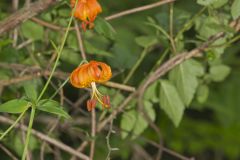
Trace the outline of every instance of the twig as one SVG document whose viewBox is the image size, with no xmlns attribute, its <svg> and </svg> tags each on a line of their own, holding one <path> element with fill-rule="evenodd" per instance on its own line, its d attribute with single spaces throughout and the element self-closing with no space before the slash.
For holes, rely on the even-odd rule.
<svg viewBox="0 0 240 160">
<path fill-rule="evenodd" d="M 76 20 L 74 20 L 75 28 L 78 41 L 79 48 L 81 52 L 81 57 L 84 59 L 82 60 L 86 60 L 86 54 L 84 49 L 82 37 L 78 24 Z"/>
<path fill-rule="evenodd" d="M 25 5 L 26 7 L 30 7 L 31 0 L 25 0 Z"/>
<path fill-rule="evenodd" d="M 27 6 L 19 10 L 8 17 L 2 21 L 0 23 L 0 35 L 1 35 L 14 28 L 23 22 L 33 17 L 44 10 L 57 3 L 57 0 L 39 0 L 39 1 L 32 3 L 29 7 Z"/>
<path fill-rule="evenodd" d="M 133 147 L 136 152 L 137 156 L 136 154 L 137 158 L 135 159 L 149 160 L 153 160 L 151 156 L 148 154 L 146 150 L 144 150 L 142 146 L 135 144 L 133 144 Z"/>
<path fill-rule="evenodd" d="M 234 28 L 237 33 L 240 29 L 240 17 L 234 21 L 231 22 L 229 26 L 232 28 Z"/>
<path fill-rule="evenodd" d="M 169 36 L 170 40 L 169 38 L 171 44 L 173 53 L 176 54 L 177 50 L 176 52 L 176 47 L 174 39 L 173 28 L 173 4 L 172 2 L 169 6 Z"/>
<path fill-rule="evenodd" d="M 92 116 L 91 120 L 92 124 L 91 131 L 91 136 L 92 138 L 90 148 L 90 157 L 89 155 L 90 159 L 91 160 L 93 160 L 94 156 L 95 148 L 95 140 L 96 136 L 95 138 L 96 134 L 96 112 L 94 108 L 92 111 L 92 113 L 91 118 Z"/>
<path fill-rule="evenodd" d="M 48 28 L 53 30 L 60 31 L 64 31 L 67 29 L 65 27 L 59 26 L 43 20 L 35 17 L 32 17 L 31 20 L 36 23 L 40 25 Z M 71 31 L 76 29 L 74 27 L 70 27 L 69 31 L 70 30 Z"/>
<path fill-rule="evenodd" d="M 58 26 L 54 24 L 48 22 L 35 17 L 32 17 L 31 20 L 36 23 L 42 26 L 55 30 L 59 31 L 63 31 L 67 29 L 64 27 Z M 69 29 L 71 30 L 75 29 L 73 28 Z"/>
<path fill-rule="evenodd" d="M 110 20 L 114 19 L 127 15 L 132 14 L 137 12 L 141 12 L 142 11 L 151 9 L 165 4 L 170 3 L 176 1 L 174 0 L 161 0 L 161 1 L 147 5 L 140 7 L 135 8 L 120 12 L 116 14 L 114 14 L 105 18 L 106 20 Z"/>
<path fill-rule="evenodd" d="M 136 91 L 135 87 L 130 86 L 118 83 L 109 81 L 103 84 L 104 85 L 109 87 L 116 88 L 122 90 L 129 91 L 127 92 L 132 92 Z"/>
<path fill-rule="evenodd" d="M 153 141 L 149 140 L 147 140 L 147 142 L 154 146 L 158 148 L 162 148 L 162 150 L 170 155 L 180 159 L 183 160 L 193 160 L 193 158 L 188 158 L 172 150 L 162 146 Z"/>
<path fill-rule="evenodd" d="M 17 50 L 21 49 L 26 46 L 33 42 L 33 40 L 31 39 L 29 39 L 25 41 L 17 46 L 16 47 Z"/>
<path fill-rule="evenodd" d="M 110 159 L 111 152 L 115 149 L 116 151 L 116 149 L 111 147 L 110 143 L 110 139 L 111 133 L 115 133 L 115 131 L 113 131 L 113 120 L 111 120 L 109 129 L 108 133 L 106 137 L 107 146 L 108 150 L 108 154 L 107 155 L 106 160 L 110 160 L 111 158 Z"/>
<path fill-rule="evenodd" d="M 7 86 L 18 83 L 25 81 L 34 79 L 45 75 L 45 76 L 49 76 L 50 74 L 50 72 L 48 71 L 44 71 L 46 72 L 40 72 L 28 75 L 17 77 L 7 80 L 0 80 L 0 84 L 1 88 L 3 86 Z M 54 76 L 60 78 L 60 79 L 64 79 L 62 72 L 55 72 Z"/>
<path fill-rule="evenodd" d="M 30 5 L 25 7 L 14 14 L 13 14 L 0 23 L 0 35 L 8 31 L 13 28 L 14 28 L 23 22 L 29 19 L 43 26 L 47 27 L 51 29 L 60 31 L 62 30 L 66 30 L 66 28 L 64 27 L 59 26 L 34 17 L 34 16 L 53 5 L 57 3 L 57 0 L 42 0 L 42 3 L 40 0 L 37 2 L 33 3 Z M 170 3 L 176 1 L 174 0 L 164 0 L 158 2 L 140 7 L 135 8 L 128 10 L 123 11 L 119 13 L 115 14 L 105 17 L 106 20 L 112 20 L 124 16 L 138 12 L 144 11 L 150 9 L 160 6 L 164 4 Z M 69 29 L 71 30 L 75 30 L 74 26 Z M 16 21 L 16 22 L 14 21 L 15 19 Z"/>
<path fill-rule="evenodd" d="M 16 27 L 13 31 L 13 47 L 16 47 L 18 39 L 18 30 Z M 19 4 L 19 0 L 13 0 L 12 3 L 13 11 L 15 12 L 18 8 Z"/>
<path fill-rule="evenodd" d="M 81 159 L 88 160 L 89 160 L 89 157 L 82 153 L 78 152 L 72 148 L 66 145 L 61 142 L 49 137 L 42 133 L 33 129 L 32 130 L 32 134 L 37 137 L 41 140 L 46 141 L 46 142 L 55 146 L 67 152 L 72 155 L 74 155 L 79 158 Z M 14 122 L 14 121 L 3 116 L 0 116 L 0 122 L 8 124 L 13 124 Z M 19 127 L 21 129 L 25 131 L 27 131 L 27 126 L 23 125 L 22 125 L 18 123 L 15 127 Z"/>
<path fill-rule="evenodd" d="M 7 149 L 4 145 L 0 144 L 0 148 L 13 160 L 18 160 L 14 154 L 12 153 L 11 152 L 11 151 Z"/>
</svg>

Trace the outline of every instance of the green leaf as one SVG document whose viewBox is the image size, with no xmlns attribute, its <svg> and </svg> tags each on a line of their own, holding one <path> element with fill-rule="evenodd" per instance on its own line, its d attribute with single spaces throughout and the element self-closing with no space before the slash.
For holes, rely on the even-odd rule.
<svg viewBox="0 0 240 160">
<path fill-rule="evenodd" d="M 237 19 L 240 15 L 240 1 L 238 0 L 234 0 L 234 1 L 231 8 L 231 12 L 233 19 Z"/>
<path fill-rule="evenodd" d="M 227 15 L 221 15 L 222 20 L 220 22 L 219 18 L 208 16 L 208 17 L 204 15 L 196 19 L 195 24 L 195 28 L 196 30 L 199 34 L 202 39 L 206 40 L 213 35 L 223 31 L 230 32 L 226 30 L 228 23 L 228 19 Z M 224 46 L 222 47 L 217 47 L 212 49 L 212 50 L 216 55 L 218 57 L 222 54 L 224 53 L 225 48 Z M 227 42 L 227 38 L 231 37 L 233 35 L 228 34 L 228 37 L 224 37 L 214 42 L 213 45 L 219 45 L 223 44 Z"/>
<path fill-rule="evenodd" d="M 98 55 L 112 57 L 114 56 L 112 54 L 108 52 L 97 48 L 87 41 L 84 41 L 84 45 L 86 49 L 86 52 L 90 54 Z"/>
<path fill-rule="evenodd" d="M 140 112 L 138 112 L 135 110 L 131 110 L 127 112 L 126 112 L 122 115 L 121 122 L 121 129 L 123 130 L 121 134 L 121 135 L 123 139 L 127 137 L 131 131 L 132 133 L 132 134 L 131 138 L 134 139 L 138 137 L 148 126 L 148 123 Z M 148 114 L 148 115 L 152 121 L 154 121 L 156 116 L 153 107 L 152 103 L 148 101 L 144 101 L 144 106 L 145 110 Z"/>
<path fill-rule="evenodd" d="M 240 74 L 239 69 L 237 69 L 232 72 L 228 78 L 228 80 L 221 83 L 221 85 L 217 84 L 212 89 L 211 87 L 209 97 L 206 103 L 207 106 L 214 110 L 215 116 L 219 119 L 221 123 L 227 126 L 237 125 L 240 126 L 240 115 L 239 117 L 240 109 L 239 105 L 240 103 L 240 97 L 239 99 L 240 91 L 240 85 L 239 80 Z M 229 132 L 231 136 L 232 134 L 233 133 Z"/>
<path fill-rule="evenodd" d="M 229 0 L 215 0 L 215 2 L 211 5 L 215 8 L 219 8 L 228 3 Z"/>
<path fill-rule="evenodd" d="M 224 5 L 229 1 L 227 0 L 197 0 L 197 3 L 204 6 L 210 6 L 210 5 L 214 8 L 218 8 L 223 6 Z"/>
<path fill-rule="evenodd" d="M 24 112 L 25 111 L 29 108 L 31 103 L 25 100 L 21 99 L 13 99 L 15 100 L 11 100 L 0 105 L 0 112 L 11 113 L 15 113 L 15 114 Z"/>
<path fill-rule="evenodd" d="M 148 87 L 144 93 L 144 100 L 148 100 L 148 101 L 150 100 L 156 103 L 157 102 L 159 102 L 158 94 L 157 92 L 158 86 L 159 84 L 157 80 L 156 82 L 155 82 Z"/>
<path fill-rule="evenodd" d="M 122 139 L 124 139 L 128 136 L 129 132 L 133 129 L 135 124 L 136 124 L 137 114 L 136 116 L 137 112 L 135 110 L 131 110 L 127 112 L 126 112 L 122 115 L 121 122 L 120 126 L 123 131 L 122 130 L 121 135 Z"/>
<path fill-rule="evenodd" d="M 204 75 L 204 68 L 202 64 L 195 60 L 191 59 L 187 61 L 186 61 L 189 68 L 190 66 L 190 72 L 194 75 L 198 77 L 200 77 Z"/>
<path fill-rule="evenodd" d="M 94 23 L 95 25 L 94 29 L 95 29 L 96 32 L 104 36 L 113 40 L 115 39 L 115 35 L 116 33 L 114 29 L 111 25 L 110 23 L 109 23 L 105 20 L 103 18 L 97 17 Z"/>
<path fill-rule="evenodd" d="M 35 80 L 31 80 L 33 81 L 28 81 L 24 82 L 23 86 L 25 91 L 26 96 L 32 100 L 34 101 L 37 100 L 38 93 L 37 92 L 37 83 L 36 85 Z"/>
<path fill-rule="evenodd" d="M 199 103 L 203 103 L 206 102 L 207 99 L 209 94 L 209 89 L 207 85 L 200 85 L 197 90 L 197 92 L 196 96 L 197 100 Z"/>
<path fill-rule="evenodd" d="M 197 0 L 197 3 L 204 6 L 207 6 L 211 4 L 215 1 L 217 0 Z"/>
<path fill-rule="evenodd" d="M 21 132 L 12 132 L 14 133 L 10 133 L 9 138 L 8 144 L 11 149 L 13 149 L 20 158 L 23 152 L 24 148 L 22 145 L 23 145 L 22 136 Z M 36 137 L 32 135 L 31 134 L 29 142 L 29 146 L 28 146 L 30 150 L 40 149 L 39 148 L 40 145 L 41 147 L 41 143 L 39 142 L 43 142 L 41 140 Z"/>
<path fill-rule="evenodd" d="M 202 74 L 202 70 L 201 72 L 202 66 L 200 66 L 192 65 L 195 63 L 191 62 L 193 60 L 189 60 L 187 61 L 186 61 L 175 68 L 170 72 L 170 77 L 169 77 L 172 83 L 175 85 L 180 96 L 180 97 L 186 106 L 188 106 L 191 102 L 197 89 L 198 83 L 196 75 L 198 75 Z"/>
<path fill-rule="evenodd" d="M 148 123 L 143 116 L 143 115 L 138 112 L 137 113 L 137 117 L 138 115 L 137 120 L 136 125 L 135 125 L 133 130 L 133 134 L 131 138 L 134 139 L 138 137 L 148 126 L 149 125 Z M 156 116 L 155 111 L 154 111 L 152 103 L 148 101 L 144 101 L 144 107 L 146 112 L 151 120 L 154 121 Z"/>
<path fill-rule="evenodd" d="M 61 108 L 61 104 L 60 106 L 59 102 L 53 100 L 45 99 L 40 101 L 39 100 L 39 104 L 37 104 L 37 109 L 45 112 L 51 113 L 56 115 L 61 116 L 68 119 L 69 118 L 71 118 L 69 114 Z"/>
<path fill-rule="evenodd" d="M 158 41 L 156 37 L 152 36 L 142 36 L 135 38 L 136 43 L 140 46 L 146 48 L 150 47 L 158 43 Z"/>
<path fill-rule="evenodd" d="M 3 40 L 1 39 L 0 43 L 0 47 L 3 47 L 8 45 L 12 43 L 12 40 L 11 39 L 7 39 Z"/>
<path fill-rule="evenodd" d="M 72 49 L 65 48 L 64 47 L 63 52 L 61 55 L 61 60 L 62 60 L 69 63 L 74 65 L 78 65 L 79 63 L 82 59 L 80 54 L 73 51 Z"/>
<path fill-rule="evenodd" d="M 212 80 L 217 82 L 221 82 L 222 81 L 230 74 L 231 70 L 231 68 L 229 66 L 225 65 L 213 65 L 215 66 L 211 66 L 210 70 L 210 74 L 209 75 L 211 79 Z"/>
<path fill-rule="evenodd" d="M 43 27 L 35 23 L 30 21 L 26 21 L 26 22 L 22 24 L 21 29 L 24 36 L 24 37 L 35 40 L 39 40 L 43 39 L 44 31 Z"/>
<path fill-rule="evenodd" d="M 161 108 L 165 111 L 168 116 L 172 121 L 176 127 L 178 126 L 181 120 L 183 115 L 184 109 L 185 108 L 183 103 L 179 96 L 179 95 L 176 89 L 172 83 L 166 80 L 161 80 L 160 97 L 160 104 Z"/>
</svg>

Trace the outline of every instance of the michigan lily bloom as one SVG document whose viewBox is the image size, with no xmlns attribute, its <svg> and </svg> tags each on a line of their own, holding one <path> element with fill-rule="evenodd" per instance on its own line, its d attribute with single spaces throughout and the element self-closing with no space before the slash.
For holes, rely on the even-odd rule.
<svg viewBox="0 0 240 160">
<path fill-rule="evenodd" d="M 102 62 L 92 61 L 89 62 L 81 65 L 72 72 L 70 76 L 70 82 L 74 87 L 79 88 L 90 88 L 91 86 L 92 90 L 91 99 L 87 101 L 87 107 L 88 111 L 93 111 L 91 110 L 95 108 L 97 101 L 102 105 L 103 109 L 106 108 L 110 108 L 110 99 L 108 95 L 104 95 L 99 92 L 96 86 L 96 83 L 103 83 L 107 81 L 111 78 L 112 74 L 111 69 L 108 65 Z"/>
<path fill-rule="evenodd" d="M 85 31 L 87 27 L 91 29 L 92 28 L 94 27 L 94 23 L 93 23 L 98 14 L 102 12 L 102 9 L 100 5 L 97 0 L 78 0 L 78 2 L 76 6 L 76 9 L 74 13 L 74 16 L 84 22 L 82 22 L 82 27 Z M 74 8 L 76 1 L 77 0 L 71 0 L 70 3 L 71 3 L 71 7 Z"/>
</svg>

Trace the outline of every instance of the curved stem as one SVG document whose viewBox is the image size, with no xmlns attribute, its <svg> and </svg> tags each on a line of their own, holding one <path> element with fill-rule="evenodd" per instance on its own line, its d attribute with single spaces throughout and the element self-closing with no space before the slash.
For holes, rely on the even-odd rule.
<svg viewBox="0 0 240 160">
<path fill-rule="evenodd" d="M 59 87 L 53 94 L 50 98 L 51 99 L 53 99 L 64 86 L 66 85 L 70 78 L 68 77 Z M 84 63 L 88 63 L 88 61 L 86 60 L 82 60 L 79 65 L 79 66 L 83 64 Z"/>
<path fill-rule="evenodd" d="M 149 48 L 144 48 L 144 50 L 142 52 L 140 57 L 133 67 L 130 71 L 127 76 L 123 82 L 123 84 L 126 84 L 130 79 L 134 73 L 141 63 L 148 52 L 147 53 L 148 49 Z"/>
<path fill-rule="evenodd" d="M 26 158 L 28 147 L 29 142 L 32 129 L 32 127 L 34 119 L 36 109 L 35 106 L 32 106 L 31 114 L 29 123 L 27 131 L 27 135 L 26 140 L 24 147 L 24 150 L 22 156 L 22 160 L 25 160 Z"/>
<path fill-rule="evenodd" d="M 50 98 L 51 99 L 53 99 L 58 93 L 67 83 L 69 80 L 69 76 L 59 87 L 53 94 Z"/>
<path fill-rule="evenodd" d="M 205 11 L 206 7 L 203 7 L 200 11 L 189 20 L 184 24 L 183 28 L 181 28 L 179 32 L 177 34 L 175 38 L 175 41 L 178 41 L 181 35 L 192 26 L 195 20 Z"/>
</svg>

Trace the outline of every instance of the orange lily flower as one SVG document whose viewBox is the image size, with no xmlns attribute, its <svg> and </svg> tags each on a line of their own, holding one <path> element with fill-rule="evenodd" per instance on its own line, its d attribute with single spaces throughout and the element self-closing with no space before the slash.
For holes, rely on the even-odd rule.
<svg viewBox="0 0 240 160">
<path fill-rule="evenodd" d="M 110 108 L 110 99 L 108 95 L 104 95 L 99 92 L 96 86 L 96 83 L 103 83 L 107 81 L 111 78 L 112 74 L 111 69 L 108 65 L 102 62 L 92 61 L 88 62 L 90 63 L 86 63 L 82 65 L 81 65 L 72 72 L 70 76 L 70 82 L 74 87 L 79 88 L 84 88 L 91 87 L 92 89 L 91 99 L 87 101 L 87 107 L 88 111 L 92 111 L 93 108 L 95 108 L 97 100 L 99 102 L 100 102 L 103 108 Z"/>
<path fill-rule="evenodd" d="M 88 26 L 90 29 L 94 27 L 94 23 L 93 23 L 97 15 L 102 12 L 102 9 L 100 5 L 97 1 L 98 0 L 78 0 L 78 4 L 76 5 L 76 9 L 74 13 L 74 17 L 75 17 L 83 21 L 82 23 L 82 27 L 85 31 Z M 71 3 L 71 7 L 74 8 L 76 1 L 77 0 L 71 0 L 70 3 Z"/>
</svg>

